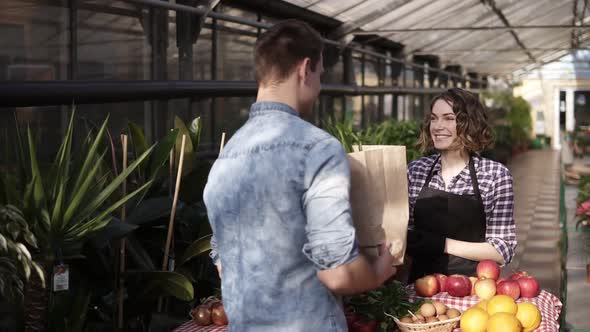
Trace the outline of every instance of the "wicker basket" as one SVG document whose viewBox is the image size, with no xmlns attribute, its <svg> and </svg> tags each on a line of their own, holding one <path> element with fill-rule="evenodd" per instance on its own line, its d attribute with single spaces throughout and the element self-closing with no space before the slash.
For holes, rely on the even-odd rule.
<svg viewBox="0 0 590 332">
<path fill-rule="evenodd" d="M 461 316 L 458 317 L 439 322 L 425 323 L 404 323 L 400 321 L 395 317 L 394 320 L 401 332 L 451 332 L 457 325 L 461 317 Z"/>
</svg>

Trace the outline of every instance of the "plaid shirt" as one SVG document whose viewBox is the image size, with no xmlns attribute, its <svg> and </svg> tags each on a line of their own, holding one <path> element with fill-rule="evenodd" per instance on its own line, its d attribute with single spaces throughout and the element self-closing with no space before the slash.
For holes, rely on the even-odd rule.
<svg viewBox="0 0 590 332">
<path fill-rule="evenodd" d="M 513 182 L 512 176 L 506 166 L 494 161 L 479 157 L 473 157 L 479 188 L 483 201 L 486 218 L 486 239 L 503 257 L 506 265 L 513 259 L 517 243 L 513 213 L 514 205 Z M 410 163 L 408 167 L 409 201 L 409 224 L 413 225 L 413 212 L 416 201 L 431 168 L 438 155 L 436 154 L 427 157 L 423 157 Z M 428 187 L 461 195 L 473 195 L 474 193 L 468 165 L 457 175 L 452 179 L 446 190 L 441 173 L 441 164 L 440 158 L 433 170 L 433 175 Z"/>
</svg>

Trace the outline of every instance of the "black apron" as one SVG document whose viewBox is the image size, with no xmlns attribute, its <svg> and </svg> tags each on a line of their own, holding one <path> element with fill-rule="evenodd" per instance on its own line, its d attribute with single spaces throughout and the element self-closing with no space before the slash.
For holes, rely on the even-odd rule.
<svg viewBox="0 0 590 332">
<path fill-rule="evenodd" d="M 475 195 L 459 195 L 435 189 L 429 187 L 434 168 L 440 157 L 439 155 L 433 164 L 424 185 L 417 198 L 414 209 L 414 229 L 441 235 L 447 238 L 470 242 L 485 242 L 486 220 L 485 212 L 476 175 L 473 158 L 469 159 L 469 171 Z M 417 255 L 413 257 L 412 266 L 410 274 L 410 282 L 429 274 L 440 273 L 447 275 L 456 274 L 475 275 L 477 262 L 452 255 L 442 253 L 438 255 L 421 256 Z"/>
</svg>

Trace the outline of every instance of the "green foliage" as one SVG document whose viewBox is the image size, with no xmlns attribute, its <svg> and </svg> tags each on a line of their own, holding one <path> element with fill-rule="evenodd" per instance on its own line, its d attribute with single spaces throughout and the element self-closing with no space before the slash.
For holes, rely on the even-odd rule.
<svg viewBox="0 0 590 332">
<path fill-rule="evenodd" d="M 490 119 L 496 130 L 497 136 L 498 126 L 502 128 L 506 127 L 510 128 L 510 135 L 509 140 L 504 136 L 497 137 L 496 144 L 501 147 L 510 145 L 519 148 L 525 148 L 529 146 L 530 140 L 532 133 L 532 124 L 531 107 L 529 103 L 521 97 L 514 97 L 511 93 L 505 92 L 484 92 L 483 97 L 491 102 L 490 113 Z"/>
<path fill-rule="evenodd" d="M 380 331 L 392 331 L 396 326 L 392 316 L 401 319 L 401 318 L 408 315 L 408 310 L 415 314 L 423 302 L 423 300 L 419 300 L 415 302 L 410 302 L 406 288 L 399 281 L 394 281 L 384 285 L 375 290 L 352 297 L 347 301 L 348 305 L 352 307 L 355 312 L 366 318 L 374 319 L 381 323 L 380 327 Z"/>
<path fill-rule="evenodd" d="M 28 281 L 32 273 L 37 274 L 41 281 L 45 283 L 45 276 L 41 267 L 33 260 L 32 256 L 27 247 L 37 248 L 37 242 L 35 236 L 30 230 L 21 211 L 16 207 L 12 205 L 0 205 L 0 256 L 0 295 L 15 303 L 22 303 L 23 300 L 24 282 Z"/>
<path fill-rule="evenodd" d="M 590 200 L 590 177 L 589 175 L 585 175 L 581 177 L 581 178 L 578 185 L 578 192 L 577 203 L 579 204 L 586 201 Z"/>
<path fill-rule="evenodd" d="M 378 124 L 374 124 L 363 130 L 359 129 L 354 129 L 351 121 L 336 123 L 330 120 L 324 121 L 324 129 L 338 139 L 344 147 L 346 152 L 350 153 L 354 151 L 354 146 L 359 146 L 362 151 L 362 145 L 398 145 L 406 147 L 407 161 L 409 162 L 422 156 L 422 154 L 416 146 L 420 133 L 420 124 L 415 121 L 406 121 L 400 122 L 393 120 L 386 121 Z"/>
</svg>

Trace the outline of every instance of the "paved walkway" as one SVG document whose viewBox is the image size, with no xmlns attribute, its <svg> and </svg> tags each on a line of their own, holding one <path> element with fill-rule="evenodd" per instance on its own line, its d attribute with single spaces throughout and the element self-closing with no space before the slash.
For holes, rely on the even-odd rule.
<svg viewBox="0 0 590 332">
<path fill-rule="evenodd" d="M 509 166 L 514 179 L 515 205 L 515 216 L 518 244 L 516 254 L 512 262 L 503 269 L 502 275 L 508 275 L 517 270 L 526 271 L 538 279 L 542 288 L 554 294 L 559 297 L 561 276 L 560 261 L 560 255 L 558 243 L 560 238 L 559 211 L 560 187 L 560 153 L 552 150 L 537 150 L 516 156 L 511 162 Z"/>
<path fill-rule="evenodd" d="M 560 297 L 560 283 L 561 279 L 559 242 L 561 234 L 559 217 L 561 162 L 568 162 L 559 151 L 544 150 L 542 151 L 531 151 L 514 158 L 509 166 L 514 178 L 515 202 L 515 217 L 517 229 L 518 245 L 515 257 L 511 263 L 503 269 L 502 276 L 508 275 L 516 270 L 524 270 L 538 278 L 542 288 Z M 567 267 L 567 285 L 566 322 L 563 331 L 578 332 L 590 332 L 590 284 L 586 280 L 586 264 L 590 263 L 589 231 L 583 232 L 575 229 L 575 214 L 577 191 L 577 186 L 565 186 L 565 196 L 568 242 Z M 572 162 L 590 164 L 590 157 L 580 161 L 579 159 Z"/>
</svg>

